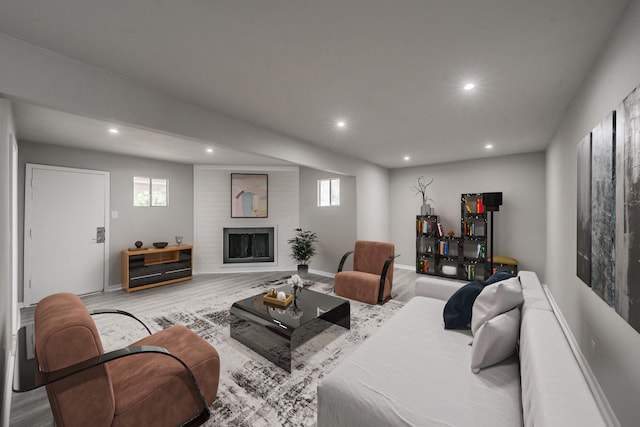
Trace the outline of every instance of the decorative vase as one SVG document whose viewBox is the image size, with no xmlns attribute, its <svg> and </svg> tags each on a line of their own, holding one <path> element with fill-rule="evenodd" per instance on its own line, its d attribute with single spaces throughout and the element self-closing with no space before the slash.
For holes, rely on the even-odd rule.
<svg viewBox="0 0 640 427">
<path fill-rule="evenodd" d="M 302 277 L 306 277 L 308 273 L 308 265 L 306 264 L 298 264 L 297 267 L 297 271 L 298 275 Z"/>
<path fill-rule="evenodd" d="M 430 204 L 423 204 L 421 207 L 421 215 L 431 215 L 432 210 Z"/>
</svg>

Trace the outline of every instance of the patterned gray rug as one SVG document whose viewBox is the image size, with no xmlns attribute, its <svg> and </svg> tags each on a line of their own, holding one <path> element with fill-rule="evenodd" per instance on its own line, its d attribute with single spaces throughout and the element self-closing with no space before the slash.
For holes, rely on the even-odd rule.
<svg viewBox="0 0 640 427">
<path fill-rule="evenodd" d="M 221 374 L 217 398 L 211 408 L 212 416 L 207 426 L 314 426 L 316 422 L 316 388 L 319 380 L 329 372 L 399 309 L 403 304 L 393 299 L 383 306 L 372 306 L 351 300 L 351 329 L 347 330 L 335 325 L 298 347 L 292 354 L 292 373 L 287 373 L 229 336 L 229 308 L 233 302 L 274 287 L 274 283 L 259 283 L 250 288 L 226 295 L 206 296 L 201 299 L 180 304 L 165 311 L 152 313 L 135 313 L 154 332 L 176 324 L 182 324 L 193 330 L 213 345 L 221 356 Z M 98 326 L 106 351 L 120 348 L 144 336 L 143 330 L 134 326 L 131 319 L 118 315 L 119 320 L 94 318 Z M 306 287 L 319 292 L 332 293 L 331 284 L 307 282 Z"/>
</svg>

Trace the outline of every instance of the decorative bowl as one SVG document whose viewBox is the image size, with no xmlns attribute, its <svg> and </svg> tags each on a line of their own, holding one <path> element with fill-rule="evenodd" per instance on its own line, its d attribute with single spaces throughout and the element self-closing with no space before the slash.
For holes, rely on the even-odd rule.
<svg viewBox="0 0 640 427">
<path fill-rule="evenodd" d="M 168 244 L 168 242 L 153 242 L 153 246 L 157 248 L 165 248 Z"/>
</svg>

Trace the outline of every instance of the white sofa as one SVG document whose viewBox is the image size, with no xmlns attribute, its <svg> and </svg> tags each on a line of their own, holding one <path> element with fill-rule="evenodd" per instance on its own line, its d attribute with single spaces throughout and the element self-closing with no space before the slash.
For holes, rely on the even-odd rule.
<svg viewBox="0 0 640 427">
<path fill-rule="evenodd" d="M 445 330 L 443 324 L 443 309 L 447 300 L 463 283 L 428 277 L 416 280 L 416 296 L 346 359 L 318 383 L 317 427 L 364 426 L 537 426 L 606 426 L 605 422 L 554 313 L 535 273 L 523 271 L 519 274 L 524 300 L 521 310 L 520 345 L 518 355 L 474 374 L 471 369 L 471 332 L 466 330 Z"/>
</svg>

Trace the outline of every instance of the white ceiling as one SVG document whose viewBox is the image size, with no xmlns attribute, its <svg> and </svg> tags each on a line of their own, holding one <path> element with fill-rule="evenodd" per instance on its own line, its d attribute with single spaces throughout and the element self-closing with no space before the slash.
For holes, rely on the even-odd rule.
<svg viewBox="0 0 640 427">
<path fill-rule="evenodd" d="M 0 0 L 0 32 L 132 79 L 172 95 L 289 136 L 391 168 L 544 150 L 579 88 L 629 4 L 629 0 L 218 0 L 202 1 L 140 0 Z M 144 155 L 155 135 L 151 130 L 123 132 L 117 142 L 96 134 L 109 125 L 82 118 L 73 126 L 74 117 L 27 105 L 17 106 L 18 137 L 40 142 L 85 144 L 94 141 L 91 147 Z M 187 152 L 206 143 L 158 135 L 169 158 L 190 162 Z M 478 85 L 475 91 L 464 92 L 460 87 L 470 79 Z M 340 131 L 333 126 L 337 118 L 345 118 L 348 127 Z M 216 163 L 199 153 L 194 163 Z M 483 147 L 490 142 L 495 146 L 490 152 Z M 230 164 L 238 160 L 228 152 Z M 264 160 L 282 165 L 277 159 Z M 59 119 L 66 126 L 55 126 Z"/>
</svg>

